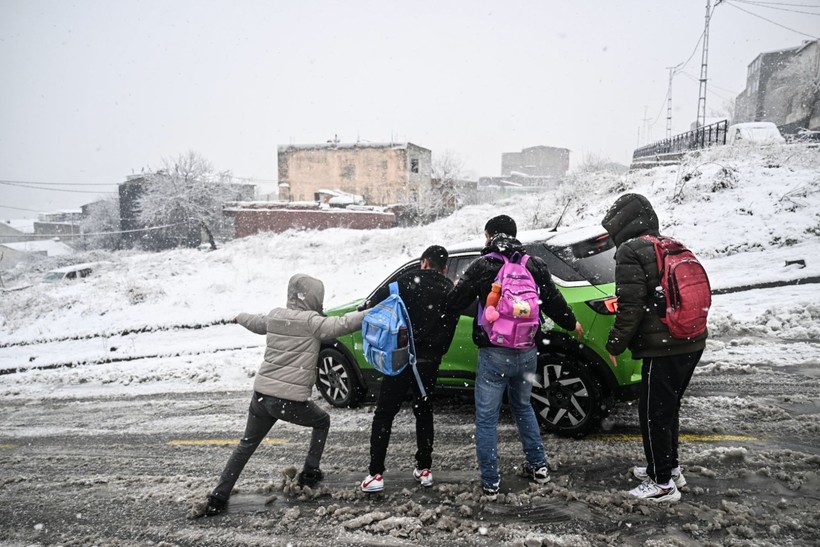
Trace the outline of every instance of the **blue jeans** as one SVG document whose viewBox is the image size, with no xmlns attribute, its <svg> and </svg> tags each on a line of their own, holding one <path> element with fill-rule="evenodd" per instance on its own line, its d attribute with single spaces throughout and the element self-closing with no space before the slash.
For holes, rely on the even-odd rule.
<svg viewBox="0 0 820 547">
<path fill-rule="evenodd" d="M 532 379 L 536 371 L 537 349 L 518 350 L 500 347 L 479 348 L 478 367 L 474 392 L 476 413 L 476 450 L 481 476 L 482 486 L 486 488 L 497 488 L 500 483 L 500 476 L 498 470 L 497 425 L 504 392 L 507 392 L 509 406 L 517 428 L 527 463 L 535 469 L 548 465 L 538 423 L 530 401 L 532 386 Z"/>
</svg>

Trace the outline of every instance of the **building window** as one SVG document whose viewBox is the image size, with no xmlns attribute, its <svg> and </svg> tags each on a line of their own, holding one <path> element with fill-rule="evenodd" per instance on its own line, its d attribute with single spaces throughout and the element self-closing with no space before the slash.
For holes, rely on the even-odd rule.
<svg viewBox="0 0 820 547">
<path fill-rule="evenodd" d="M 412 158 L 410 161 L 410 172 L 413 173 L 419 173 L 419 160 L 416 158 Z"/>
</svg>

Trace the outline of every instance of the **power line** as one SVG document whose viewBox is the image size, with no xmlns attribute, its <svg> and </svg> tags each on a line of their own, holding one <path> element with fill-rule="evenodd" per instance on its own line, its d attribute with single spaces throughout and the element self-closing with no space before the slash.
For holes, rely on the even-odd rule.
<svg viewBox="0 0 820 547">
<path fill-rule="evenodd" d="M 49 185 L 72 186 L 108 186 L 117 185 L 117 183 L 81 183 L 59 182 L 52 182 L 30 181 L 6 180 L 0 178 L 0 182 L 7 183 L 20 184 L 31 185 L 29 184 L 40 185 Z"/>
<path fill-rule="evenodd" d="M 820 15 L 820 12 L 814 12 L 790 9 L 786 7 L 778 7 L 781 6 L 792 6 L 809 8 L 814 9 L 820 9 L 820 5 L 781 4 L 766 2 L 759 2 L 748 0 L 734 0 L 738 2 L 755 6 L 765 8 L 794 13 L 812 15 Z"/>
<path fill-rule="evenodd" d="M 22 208 L 14 207 L 10 206 L 0 205 L 0 208 L 10 209 L 38 213 L 42 211 L 40 211 Z"/>
<path fill-rule="evenodd" d="M 185 224 L 184 222 L 180 222 L 159 226 L 137 229 L 105 232 L 87 233 L 53 234 L 32 234 L 8 235 L 0 234 L 0 238 L 18 238 L 22 237 L 31 238 L 46 238 L 51 239 L 56 237 L 61 238 L 68 238 L 92 236 L 122 234 L 158 230 Z"/>
<path fill-rule="evenodd" d="M 33 189 L 49 191 L 65 192 L 72 193 L 101 194 L 113 194 L 117 192 L 104 192 L 89 190 L 77 190 L 69 189 L 53 188 L 38 186 L 26 183 L 20 183 L 0 180 L 0 184 L 5 185 L 29 189 Z"/>
<path fill-rule="evenodd" d="M 820 37 L 808 34 L 786 26 L 754 13 L 734 4 L 734 3 L 728 0 L 725 0 L 725 3 L 735 8 L 748 14 L 768 22 L 782 28 L 796 33 L 810 38 L 820 40 Z"/>
<path fill-rule="evenodd" d="M 713 85 L 708 89 L 708 93 L 711 93 L 722 99 L 734 99 L 738 93 L 732 92 L 734 91 L 724 89 L 714 85 Z M 700 81 L 696 76 L 684 71 L 679 73 L 696 83 Z M 718 92 L 717 90 L 723 91 L 723 93 Z"/>
<path fill-rule="evenodd" d="M 803 7 L 816 8 L 820 9 L 820 4 L 791 3 L 757 0 L 738 0 L 745 3 L 767 5 L 779 5 L 786 6 Z"/>
</svg>

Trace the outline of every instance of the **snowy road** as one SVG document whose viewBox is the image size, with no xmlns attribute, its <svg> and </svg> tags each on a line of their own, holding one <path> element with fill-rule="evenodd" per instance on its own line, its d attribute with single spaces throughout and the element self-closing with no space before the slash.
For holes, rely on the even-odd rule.
<svg viewBox="0 0 820 547">
<path fill-rule="evenodd" d="M 660 529 L 683 545 L 755 538 L 761 544 L 812 545 L 818 533 L 820 450 L 820 378 L 816 366 L 731 365 L 719 360 L 700 366 L 684 405 L 682 458 L 689 483 L 681 503 L 667 507 L 649 506 L 625 497 L 622 492 L 635 484 L 626 471 L 640 461 L 641 449 L 634 406 L 623 404 L 606 423 L 607 430 L 582 440 L 545 438 L 553 470 L 553 483 L 538 488 L 513 475 L 522 455 L 510 417 L 504 413 L 499 435 L 505 497 L 490 505 L 479 497 L 470 401 L 440 398 L 437 415 L 436 486 L 426 492 L 418 489 L 409 475 L 414 449 L 412 414 L 406 409 L 398 416 L 389 455 L 386 494 L 370 498 L 355 488 L 365 471 L 372 407 L 332 412 L 333 423 L 323 464 L 327 479 L 319 492 L 303 493 L 290 480 L 306 451 L 308 431 L 278 423 L 245 470 L 227 515 L 211 519 L 187 519 L 191 506 L 207 495 L 241 430 L 249 393 L 243 390 L 69 398 L 27 397 L 6 399 L 1 408 L 0 450 L 4 463 L 0 481 L 0 539 L 8 544 L 119 545 L 393 545 L 512 544 L 552 538 L 556 545 L 642 544 Z M 806 361 L 817 359 L 818 345 L 806 343 Z"/>
</svg>

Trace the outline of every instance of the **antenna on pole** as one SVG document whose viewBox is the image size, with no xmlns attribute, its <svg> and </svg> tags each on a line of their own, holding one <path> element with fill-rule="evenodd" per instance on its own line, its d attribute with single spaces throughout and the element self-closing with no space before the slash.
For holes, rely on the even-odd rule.
<svg viewBox="0 0 820 547">
<path fill-rule="evenodd" d="M 672 130 L 672 85 L 674 74 L 678 66 L 674 67 L 666 67 L 669 71 L 669 80 L 667 96 L 667 109 L 666 132 L 666 137 L 667 139 L 671 138 Z"/>
<path fill-rule="evenodd" d="M 702 59 L 701 70 L 699 81 L 699 95 L 698 106 L 697 123 L 699 127 L 705 126 L 706 116 L 706 101 L 707 79 L 708 50 L 709 36 L 709 28 L 711 13 L 711 0 L 706 0 L 706 6 L 705 25 L 703 39 Z M 716 0 L 715 6 L 716 6 L 723 0 Z"/>
</svg>

